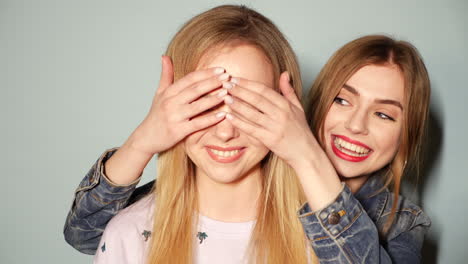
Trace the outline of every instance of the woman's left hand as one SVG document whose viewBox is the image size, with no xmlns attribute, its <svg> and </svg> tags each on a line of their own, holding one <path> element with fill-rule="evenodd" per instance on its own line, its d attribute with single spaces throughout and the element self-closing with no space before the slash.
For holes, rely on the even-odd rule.
<svg viewBox="0 0 468 264">
<path fill-rule="evenodd" d="M 226 117 L 233 125 L 245 133 L 254 137 L 260 141 L 273 152 L 294 168 L 306 159 L 310 159 L 313 156 L 311 152 L 322 151 L 318 143 L 310 130 L 306 120 L 303 108 L 293 89 L 290 84 L 288 72 L 283 72 L 280 77 L 279 84 L 282 95 L 272 88 L 260 83 L 241 78 L 233 78 L 231 81 L 234 87 L 228 90 L 229 94 L 234 96 L 225 98 L 225 103 L 229 105 L 232 110 Z M 229 83 L 224 87 L 229 88 Z"/>
<path fill-rule="evenodd" d="M 334 200 L 343 187 L 332 164 L 312 133 L 307 123 L 302 106 L 289 82 L 289 77 L 287 73 L 283 73 L 280 77 L 279 85 L 282 95 L 272 89 L 260 83 L 234 77 L 235 86 L 227 91 L 234 97 L 225 97 L 224 101 L 233 111 L 225 116 L 234 126 L 245 133 L 254 137 L 260 141 L 273 152 L 288 163 L 295 171 L 300 181 L 310 206 L 314 211 L 323 208 Z"/>
</svg>

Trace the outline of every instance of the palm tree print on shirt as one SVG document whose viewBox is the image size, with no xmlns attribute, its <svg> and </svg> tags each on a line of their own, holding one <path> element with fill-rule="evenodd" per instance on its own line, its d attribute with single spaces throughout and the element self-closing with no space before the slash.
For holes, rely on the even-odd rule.
<svg viewBox="0 0 468 264">
<path fill-rule="evenodd" d="M 151 231 L 145 230 L 144 231 L 142 234 L 145 238 L 145 242 L 149 240 L 148 239 L 151 235 Z"/>
<path fill-rule="evenodd" d="M 202 242 L 209 236 L 204 232 L 198 232 L 197 237 L 200 241 L 200 244 L 202 244 Z"/>
</svg>

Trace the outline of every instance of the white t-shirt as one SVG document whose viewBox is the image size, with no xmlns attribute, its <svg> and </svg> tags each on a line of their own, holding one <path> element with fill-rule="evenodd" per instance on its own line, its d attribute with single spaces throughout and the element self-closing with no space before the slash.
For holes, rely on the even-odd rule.
<svg viewBox="0 0 468 264">
<path fill-rule="evenodd" d="M 154 202 L 153 195 L 149 195 L 120 212 L 108 223 L 100 242 L 94 258 L 94 264 L 100 264 L 104 263 L 115 264 L 121 263 L 130 264 L 146 263 L 151 236 L 153 220 L 152 216 L 154 211 Z M 195 263 L 202 264 L 220 263 L 227 264 L 233 264 L 246 263 L 245 255 L 253 228 L 255 224 L 255 221 L 244 222 L 240 223 L 228 223 L 215 220 L 200 215 L 199 218 L 197 234 L 194 237 L 194 251 Z"/>
</svg>

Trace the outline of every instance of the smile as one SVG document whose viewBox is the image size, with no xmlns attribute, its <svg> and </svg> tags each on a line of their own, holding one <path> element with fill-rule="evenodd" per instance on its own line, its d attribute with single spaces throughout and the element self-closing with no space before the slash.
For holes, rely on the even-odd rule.
<svg viewBox="0 0 468 264">
<path fill-rule="evenodd" d="M 362 143 L 348 138 L 343 136 L 332 135 L 332 143 L 331 141 L 332 148 L 335 154 L 342 159 L 353 162 L 359 162 L 364 160 L 368 158 L 372 152 L 372 149 Z"/>
<path fill-rule="evenodd" d="M 245 152 L 245 148 L 243 147 L 234 147 L 224 148 L 216 146 L 206 146 L 206 149 L 209 155 L 214 161 L 222 163 L 230 163 L 238 160 Z"/>
</svg>

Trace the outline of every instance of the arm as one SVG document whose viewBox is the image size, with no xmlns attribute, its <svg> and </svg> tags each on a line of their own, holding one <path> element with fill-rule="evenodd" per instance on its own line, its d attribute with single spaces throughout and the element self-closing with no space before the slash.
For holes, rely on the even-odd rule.
<svg viewBox="0 0 468 264">
<path fill-rule="evenodd" d="M 379 238 L 379 230 L 358 201 L 352 194 L 348 187 L 343 184 L 343 189 L 333 203 L 314 213 L 306 203 L 299 211 L 300 216 L 305 232 L 321 263 L 420 263 L 420 254 L 424 236 L 430 224 L 429 218 L 421 211 L 417 212 L 401 212 L 386 239 L 382 241 Z"/>
<path fill-rule="evenodd" d="M 323 150 L 318 143 L 308 127 L 301 104 L 294 93 L 286 74 L 282 74 L 280 78 L 280 87 L 282 96 L 261 84 L 238 78 L 234 79 L 236 85 L 228 92 L 240 100 L 226 100 L 234 112 L 226 117 L 235 126 L 246 133 L 258 139 L 277 155 L 288 163 L 295 171 L 304 191 L 308 203 L 301 216 L 305 231 L 311 241 L 314 249 L 321 262 L 328 263 L 391 263 L 391 261 L 417 261 L 421 246 L 424 228 L 419 226 L 425 223 L 416 224 L 404 230 L 401 235 L 395 236 L 387 241 L 385 246 L 381 246 L 379 240 L 379 233 L 375 224 L 352 194 L 348 187 L 341 182 L 332 164 Z M 400 244 L 406 249 L 401 250 Z M 242 119 L 250 121 L 245 123 Z"/>
<path fill-rule="evenodd" d="M 104 165 L 111 156 L 116 153 L 116 149 L 112 149 L 105 152 L 97 161 L 86 175 L 75 192 L 75 199 L 66 220 L 64 231 L 65 240 L 72 246 L 79 251 L 86 254 L 94 254 L 104 229 L 111 218 L 119 212 L 123 208 L 149 192 L 153 181 L 135 190 L 139 178 L 127 185 L 116 185 L 110 181 L 104 172 Z"/>
<path fill-rule="evenodd" d="M 199 70 L 191 73 L 173 83 L 173 68 L 169 57 L 163 55 L 162 62 L 162 71 L 160 83 L 152 102 L 151 108 L 147 116 L 118 150 L 114 149 L 104 154 L 97 162 L 81 182 L 75 193 L 75 199 L 66 221 L 64 229 L 65 240 L 79 251 L 88 254 L 94 254 L 103 230 L 110 219 L 129 203 L 150 190 L 153 183 L 144 186 L 132 197 L 133 192 L 145 167 L 154 155 L 170 148 L 179 142 L 188 135 L 196 131 L 212 125 L 224 119 L 224 115 L 205 115 L 197 118 L 198 114 L 222 102 L 223 98 L 218 96 L 203 96 L 222 86 L 222 82 L 230 77 L 223 68 L 214 68 Z"/>
</svg>

